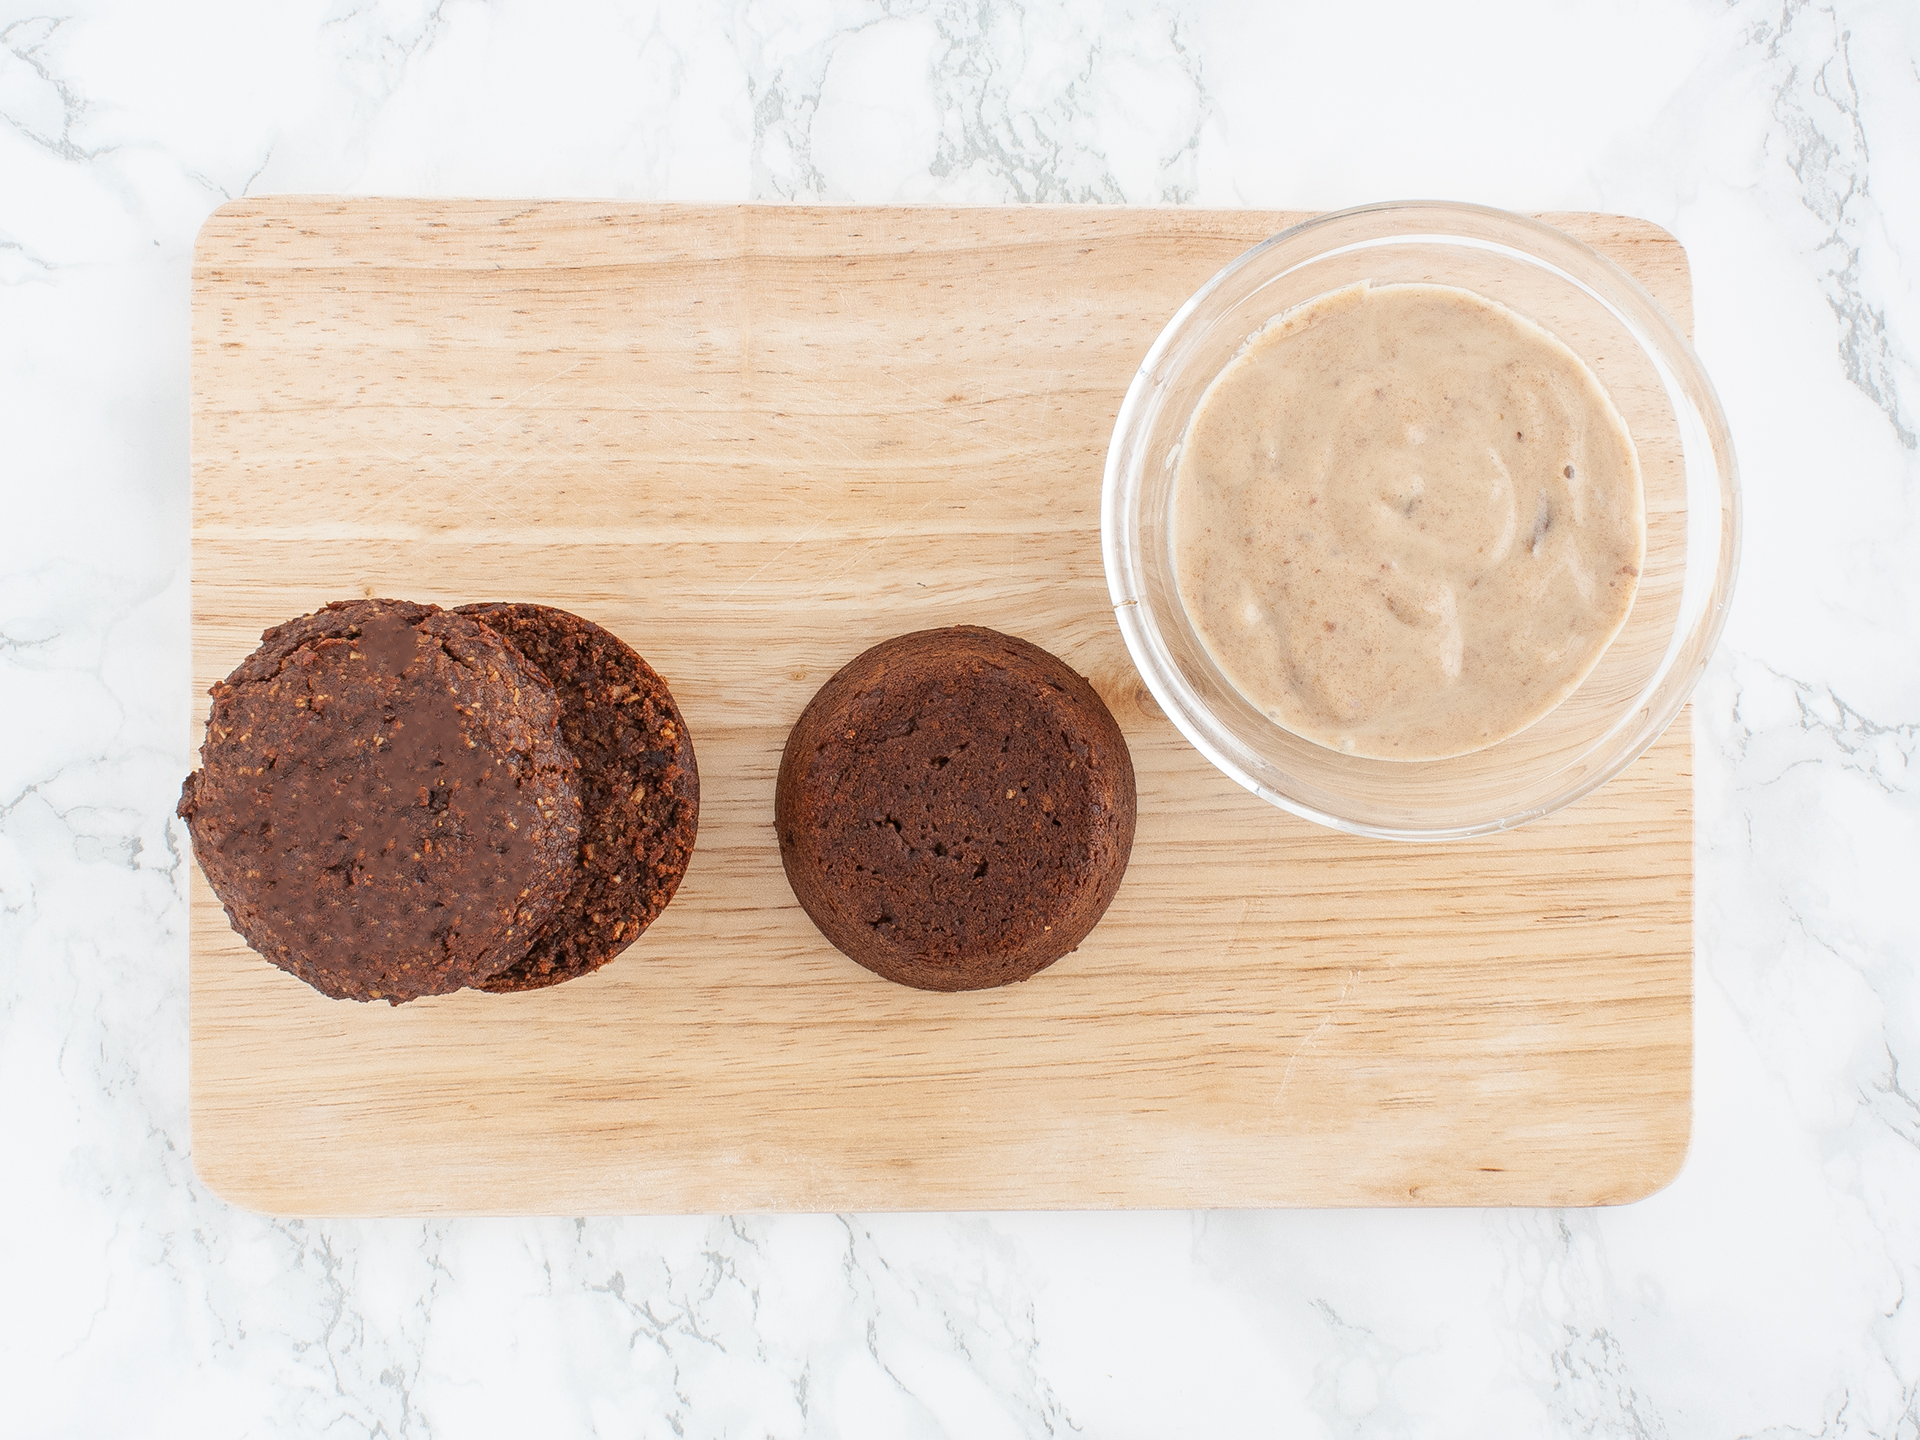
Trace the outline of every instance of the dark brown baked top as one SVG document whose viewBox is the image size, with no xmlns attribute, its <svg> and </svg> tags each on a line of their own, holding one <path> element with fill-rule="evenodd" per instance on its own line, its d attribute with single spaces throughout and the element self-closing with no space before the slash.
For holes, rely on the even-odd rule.
<svg viewBox="0 0 1920 1440">
<path fill-rule="evenodd" d="M 214 689 L 201 767 L 186 780 L 177 812 L 187 821 L 197 857 L 236 930 L 262 955 L 332 997 L 395 1003 L 470 986 L 517 962 L 571 885 L 581 812 L 573 757 L 561 743 L 558 705 L 550 684 L 500 637 L 474 619 L 409 601 L 343 601 L 264 632 L 262 645 Z"/>
<path fill-rule="evenodd" d="M 1127 746 L 1115 720 L 1092 687 L 1061 660 L 1025 641 L 970 625 L 915 633 L 876 645 L 845 666 L 814 697 L 788 736 L 776 790 L 776 824 L 785 872 L 799 902 L 829 940 L 854 960 L 888 979 L 925 989 L 952 991 L 991 987 L 1025 979 L 1077 947 L 1105 912 L 1127 867 L 1136 815 L 1135 779 Z"/>
<path fill-rule="evenodd" d="M 583 806 L 579 860 L 571 888 L 537 933 L 525 958 L 481 983 L 483 989 L 502 992 L 534 989 L 587 974 L 620 953 L 652 923 L 671 900 L 691 858 L 698 823 L 699 781 L 692 740 L 665 682 L 633 649 L 599 625 L 564 610 L 536 604 L 496 603 L 464 606 L 457 613 L 477 618 L 506 639 L 551 682 L 558 698 L 563 739 L 580 761 L 578 784 Z"/>
</svg>

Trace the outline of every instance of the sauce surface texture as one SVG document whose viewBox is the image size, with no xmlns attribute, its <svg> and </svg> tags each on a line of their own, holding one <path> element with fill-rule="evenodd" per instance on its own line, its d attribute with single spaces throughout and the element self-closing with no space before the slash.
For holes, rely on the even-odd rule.
<svg viewBox="0 0 1920 1440">
<path fill-rule="evenodd" d="M 1322 296 L 1280 316 L 1255 335 L 1205 392 L 1184 438 L 1173 492 L 1173 552 L 1182 602 L 1207 650 L 1235 690 L 1284 729 L 1337 751 L 1381 759 L 1436 760 L 1482 749 L 1530 726 L 1577 688 L 1626 621 L 1645 552 L 1644 508 L 1638 458 L 1623 420 L 1593 373 L 1564 343 L 1517 313 L 1466 290 L 1432 284 L 1360 285 Z"/>
</svg>

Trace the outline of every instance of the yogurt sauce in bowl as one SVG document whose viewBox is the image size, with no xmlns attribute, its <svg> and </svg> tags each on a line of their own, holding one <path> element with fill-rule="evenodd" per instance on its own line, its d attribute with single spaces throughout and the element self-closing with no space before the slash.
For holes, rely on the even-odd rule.
<svg viewBox="0 0 1920 1440">
<path fill-rule="evenodd" d="M 1295 735 L 1342 753 L 1389 760 L 1439 760 L 1480 750 L 1528 728 L 1577 688 L 1627 621 L 1647 543 L 1640 465 L 1624 421 L 1591 369 L 1565 344 L 1516 312 L 1465 289 L 1429 283 L 1360 284 L 1299 304 L 1257 332 L 1209 386 L 1187 427 L 1174 480 L 1171 542 L 1180 600 L 1203 645 L 1229 683 L 1270 719 Z"/>
</svg>

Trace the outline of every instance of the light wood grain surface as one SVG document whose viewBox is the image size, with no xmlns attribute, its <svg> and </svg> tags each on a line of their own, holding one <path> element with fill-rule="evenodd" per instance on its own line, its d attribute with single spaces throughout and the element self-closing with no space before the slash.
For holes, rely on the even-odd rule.
<svg viewBox="0 0 1920 1440">
<path fill-rule="evenodd" d="M 192 922 L 192 1152 L 202 1178 L 234 1203 L 278 1213 L 347 1214 L 1608 1203 L 1644 1196 L 1674 1176 L 1689 1142 L 1691 1045 L 1691 750 L 1684 720 L 1630 770 L 1578 806 L 1508 835 L 1436 847 L 1370 842 L 1325 831 L 1259 803 L 1210 768 L 1159 714 L 1134 673 L 1108 608 L 1097 530 L 1102 461 L 1119 400 L 1152 339 L 1193 288 L 1295 215 L 1075 207 L 959 210 L 268 199 L 225 206 L 201 233 L 193 283 L 193 609 L 197 747 L 207 688 L 251 650 L 262 628 L 341 597 L 542 601 L 578 611 L 623 635 L 669 680 L 695 737 L 704 789 L 699 847 L 677 899 L 638 944 L 593 977 L 523 996 L 464 993 L 392 1008 L 326 1000 L 244 948 L 195 869 Z M 1119 898 L 1084 946 L 1029 983 L 969 996 L 920 993 L 881 982 L 827 946 L 790 896 L 771 829 L 773 777 L 786 731 L 819 684 L 866 645 L 899 632 L 963 621 L 1027 636 L 1089 675 L 1127 731 L 1140 781 L 1138 838 Z M 1657 227 L 1607 216 L 1546 217 L 1617 259 L 1686 324 L 1685 254 Z"/>
</svg>

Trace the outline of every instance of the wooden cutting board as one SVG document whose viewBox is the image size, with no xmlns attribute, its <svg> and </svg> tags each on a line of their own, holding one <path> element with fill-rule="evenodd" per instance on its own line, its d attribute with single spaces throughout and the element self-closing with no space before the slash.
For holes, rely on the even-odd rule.
<svg viewBox="0 0 1920 1440">
<path fill-rule="evenodd" d="M 263 628 L 341 597 L 542 601 L 578 611 L 629 639 L 670 681 L 696 740 L 704 793 L 697 853 L 676 900 L 638 944 L 594 976 L 532 995 L 457 994 L 392 1008 L 327 1000 L 246 950 L 195 870 L 192 903 L 192 1153 L 201 1177 L 230 1201 L 267 1212 L 329 1214 L 1609 1203 L 1645 1196 L 1675 1175 L 1689 1143 L 1691 1045 L 1691 751 L 1685 723 L 1593 798 L 1513 834 L 1435 847 L 1366 841 L 1319 829 L 1257 801 L 1210 768 L 1159 714 L 1134 672 L 1108 608 L 1097 528 L 1103 456 L 1120 399 L 1150 343 L 1184 298 L 1225 262 L 1300 215 L 1102 208 L 786 208 L 277 198 L 229 204 L 201 232 L 193 277 L 193 615 L 197 747 L 208 686 L 250 652 Z M 1089 676 L 1127 730 L 1141 805 L 1131 869 L 1106 919 L 1080 949 L 1025 985 L 967 995 L 924 994 L 881 982 L 826 945 L 788 892 L 771 827 L 774 770 L 789 724 L 835 668 L 882 637 L 962 621 L 1027 636 Z M 1686 324 L 1687 262 L 1673 238 L 1638 220 L 1564 214 L 1549 219 L 1616 258 Z"/>
</svg>

